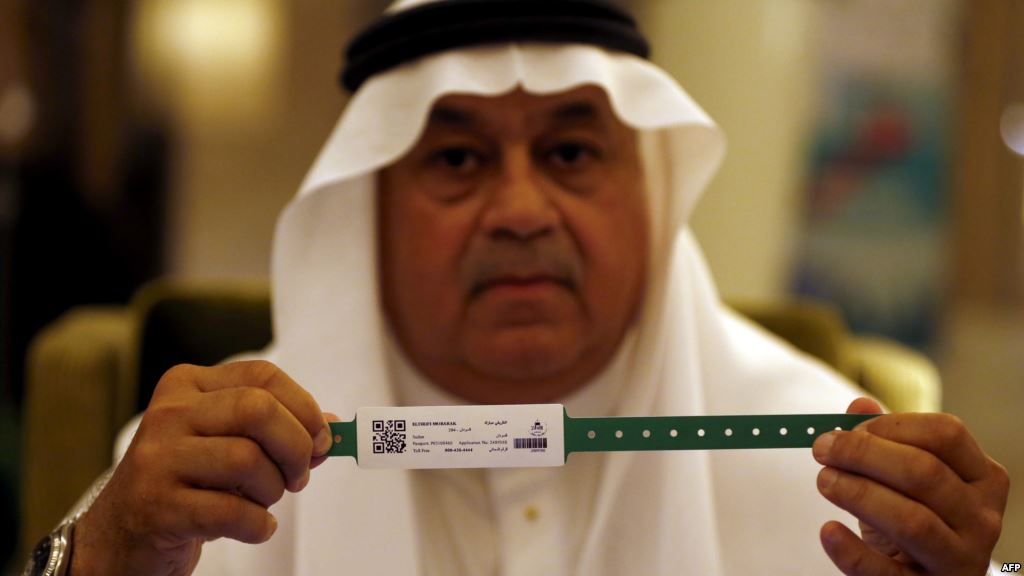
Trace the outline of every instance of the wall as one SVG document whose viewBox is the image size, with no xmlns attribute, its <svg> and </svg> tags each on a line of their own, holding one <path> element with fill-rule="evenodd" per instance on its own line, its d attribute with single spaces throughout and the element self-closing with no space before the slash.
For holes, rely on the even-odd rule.
<svg viewBox="0 0 1024 576">
<path fill-rule="evenodd" d="M 176 161 L 168 217 L 168 274 L 189 277 L 266 277 L 274 225 L 283 206 L 291 199 L 342 109 L 344 94 L 334 81 L 341 65 L 344 45 L 354 29 L 379 10 L 380 2 L 341 2 L 326 0 L 143 0 L 137 9 L 134 48 L 139 85 L 153 107 L 170 112 L 176 132 Z"/>
<path fill-rule="evenodd" d="M 779 0 L 755 2 L 748 0 L 653 0 L 637 3 L 638 19 L 652 42 L 653 60 L 670 72 L 725 130 L 730 147 L 724 165 L 695 212 L 692 225 L 704 249 L 721 292 L 727 297 L 747 299 L 775 299 L 785 296 L 801 205 L 801 185 L 806 133 L 813 117 L 814 60 L 809 47 L 816 7 L 812 0 Z"/>
</svg>

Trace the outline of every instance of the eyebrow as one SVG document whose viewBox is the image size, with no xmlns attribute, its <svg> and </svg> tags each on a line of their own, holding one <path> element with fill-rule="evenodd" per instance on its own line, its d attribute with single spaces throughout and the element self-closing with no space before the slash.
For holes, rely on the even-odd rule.
<svg viewBox="0 0 1024 576">
<path fill-rule="evenodd" d="M 458 127 L 467 127 L 477 124 L 477 119 L 472 113 L 458 108 L 443 106 L 437 106 L 430 112 L 429 123 L 434 124 L 439 124 Z"/>
<path fill-rule="evenodd" d="M 554 118 L 561 121 L 573 122 L 580 121 L 601 121 L 601 116 L 594 105 L 588 101 L 576 101 L 558 107 L 551 115 Z"/>
<path fill-rule="evenodd" d="M 568 123 L 593 122 L 604 125 L 602 116 L 595 106 L 589 101 L 574 101 L 560 106 L 550 113 L 549 117 L 559 122 Z M 453 127 L 468 128 L 479 124 L 480 120 L 472 111 L 450 106 L 439 105 L 434 107 L 429 116 L 429 123 Z"/>
</svg>

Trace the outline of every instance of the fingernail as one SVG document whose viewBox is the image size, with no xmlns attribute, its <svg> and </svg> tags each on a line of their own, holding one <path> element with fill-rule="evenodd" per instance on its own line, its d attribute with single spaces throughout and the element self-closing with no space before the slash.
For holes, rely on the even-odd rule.
<svg viewBox="0 0 1024 576">
<path fill-rule="evenodd" d="M 835 469 L 829 468 L 825 468 L 819 473 L 818 480 L 819 489 L 826 490 L 833 486 L 838 478 L 838 473 Z"/>
<path fill-rule="evenodd" d="M 819 437 L 812 447 L 812 452 L 815 457 L 819 459 L 826 457 L 829 453 L 835 439 L 835 433 L 831 432 Z"/>
<path fill-rule="evenodd" d="M 303 490 L 308 484 L 310 480 L 310 471 L 307 469 L 304 474 L 304 475 L 299 481 L 296 487 L 295 492 Z"/>
<path fill-rule="evenodd" d="M 314 441 L 314 456 L 321 456 L 327 453 L 332 445 L 331 432 L 328 426 L 326 424 L 318 433 Z"/>
<path fill-rule="evenodd" d="M 269 539 L 276 531 L 278 527 L 278 522 L 275 516 L 270 515 L 269 530 L 268 529 L 267 539 Z"/>
</svg>

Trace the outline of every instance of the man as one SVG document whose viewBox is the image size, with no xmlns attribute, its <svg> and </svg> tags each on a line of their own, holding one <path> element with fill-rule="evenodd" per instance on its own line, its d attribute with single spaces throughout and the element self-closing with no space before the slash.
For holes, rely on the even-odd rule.
<svg viewBox="0 0 1024 576">
<path fill-rule="evenodd" d="M 824 574 L 984 574 L 1000 528 L 1009 480 L 954 418 L 942 415 L 888 415 L 850 432 L 824 434 L 812 451 L 688 452 L 572 456 L 564 468 L 395 472 L 366 472 L 345 461 L 320 465 L 331 441 L 322 407 L 347 415 L 362 405 L 563 402 L 574 416 L 816 412 L 878 412 L 877 406 L 822 367 L 798 355 L 721 307 L 686 221 L 724 149 L 718 129 L 671 79 L 641 58 L 647 48 L 627 17 L 598 1 L 444 0 L 405 3 L 352 44 L 345 81 L 356 92 L 340 124 L 279 224 L 274 250 L 274 344 L 261 361 L 173 369 L 164 376 L 118 467 L 74 532 L 71 574 L 634 574 Z M 830 502 L 860 518 L 862 538 L 829 519 L 841 514 Z"/>
</svg>

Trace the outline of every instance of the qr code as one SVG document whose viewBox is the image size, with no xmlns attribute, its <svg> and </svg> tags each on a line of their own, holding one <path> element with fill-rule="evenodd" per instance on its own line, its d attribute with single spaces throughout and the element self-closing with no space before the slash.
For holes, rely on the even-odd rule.
<svg viewBox="0 0 1024 576">
<path fill-rule="evenodd" d="M 372 442 L 372 449 L 374 454 L 401 454 L 406 452 L 406 420 L 372 420 L 373 437 Z"/>
</svg>

